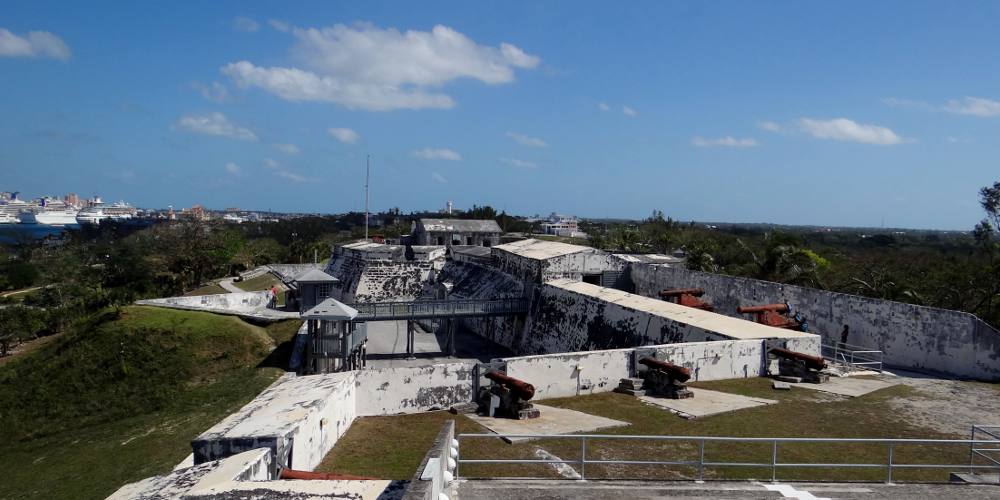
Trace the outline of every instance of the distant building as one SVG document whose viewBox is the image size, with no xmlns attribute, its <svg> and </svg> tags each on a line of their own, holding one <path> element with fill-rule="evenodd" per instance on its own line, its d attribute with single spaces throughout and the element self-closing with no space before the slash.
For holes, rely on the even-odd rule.
<svg viewBox="0 0 1000 500">
<path fill-rule="evenodd" d="M 546 221 L 542 223 L 542 227 L 545 234 L 566 237 L 575 237 L 582 238 L 587 236 L 585 233 L 579 230 L 579 221 L 577 217 L 571 216 L 561 215 L 553 212 Z"/>
<path fill-rule="evenodd" d="M 433 245 L 456 246 L 461 245 L 490 247 L 499 244 L 502 231 L 498 224 L 493 220 L 438 219 L 418 219 L 413 225 L 411 232 L 411 244 L 418 245 Z"/>
<path fill-rule="evenodd" d="M 64 202 L 68 205 L 75 207 L 81 207 L 80 199 L 78 195 L 74 193 L 68 193 L 64 198 Z"/>
</svg>

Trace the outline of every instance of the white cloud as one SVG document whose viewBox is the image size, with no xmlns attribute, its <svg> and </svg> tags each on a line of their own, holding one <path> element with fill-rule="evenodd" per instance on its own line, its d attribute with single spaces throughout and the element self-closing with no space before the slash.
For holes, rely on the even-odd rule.
<svg viewBox="0 0 1000 500">
<path fill-rule="evenodd" d="M 757 124 L 758 128 L 766 131 L 771 132 L 777 133 L 782 131 L 782 127 L 778 124 L 774 122 L 770 121 L 762 121 Z"/>
<path fill-rule="evenodd" d="M 72 55 L 69 48 L 61 38 L 49 32 L 43 31 L 32 31 L 23 36 L 19 36 L 3 28 L 0 28 L 0 57 L 43 57 L 57 59 L 63 61 L 68 61 Z"/>
<path fill-rule="evenodd" d="M 962 99 L 954 99 L 949 101 L 943 108 L 946 112 L 983 117 L 991 117 L 1000 116 L 1000 101 L 993 100 L 975 97 L 965 97 Z"/>
<path fill-rule="evenodd" d="M 300 175 L 286 170 L 280 170 L 276 172 L 277 176 L 296 182 L 304 182 L 308 179 Z"/>
<path fill-rule="evenodd" d="M 536 163 L 529 161 L 513 158 L 500 158 L 499 160 L 500 162 L 510 166 L 522 168 L 536 169 L 538 166 Z"/>
<path fill-rule="evenodd" d="M 251 130 L 231 124 L 223 113 L 214 112 L 206 114 L 188 114 L 181 117 L 176 124 L 176 127 L 189 132 L 210 135 L 221 136 L 239 140 L 256 141 L 258 137 Z"/>
<path fill-rule="evenodd" d="M 306 177 L 289 170 L 277 161 L 271 158 L 266 158 L 262 161 L 266 167 L 274 171 L 274 174 L 282 178 L 296 182 L 304 182 L 308 180 Z"/>
<path fill-rule="evenodd" d="M 432 179 L 440 183 L 447 183 L 448 181 L 445 177 L 440 174 L 436 172 L 432 172 L 431 175 Z"/>
<path fill-rule="evenodd" d="M 269 19 L 268 24 L 274 29 L 280 32 L 289 32 L 291 29 L 291 25 L 287 22 L 282 20 L 274 19 Z"/>
<path fill-rule="evenodd" d="M 610 110 L 610 106 L 607 103 L 603 102 L 599 102 L 597 105 L 598 109 L 605 112 Z"/>
<path fill-rule="evenodd" d="M 801 129 L 816 138 L 843 141 L 848 141 L 879 145 L 893 145 L 903 143 L 904 139 L 888 128 L 870 124 L 861 124 L 845 118 L 841 118 L 826 120 L 819 120 L 807 118 L 803 118 L 798 121 Z"/>
<path fill-rule="evenodd" d="M 230 96 L 226 86 L 217 82 L 212 82 L 211 86 L 196 81 L 191 84 L 193 89 L 197 90 L 202 97 L 208 100 L 216 102 L 225 102 L 229 100 Z"/>
<path fill-rule="evenodd" d="M 225 169 L 228 173 L 236 176 L 240 175 L 242 170 L 240 166 L 232 162 L 230 162 L 225 165 Z"/>
<path fill-rule="evenodd" d="M 300 153 L 300 148 L 294 144 L 285 144 L 279 143 L 272 146 L 281 152 L 290 155 L 296 155 Z"/>
<path fill-rule="evenodd" d="M 628 106 L 623 106 L 622 110 L 623 114 L 627 115 L 628 116 L 636 116 L 637 112 L 632 108 Z"/>
<path fill-rule="evenodd" d="M 758 142 L 752 138 L 741 138 L 739 139 L 729 136 L 718 138 L 710 138 L 694 137 L 692 140 L 692 144 L 698 147 L 754 147 L 758 145 Z"/>
<path fill-rule="evenodd" d="M 508 131 L 505 135 L 518 143 L 524 146 L 541 148 L 547 146 L 547 144 L 543 139 L 532 137 L 522 134 Z"/>
<path fill-rule="evenodd" d="M 331 128 L 327 130 L 329 134 L 341 142 L 347 144 L 352 144 L 358 141 L 361 137 L 360 135 L 350 128 Z"/>
<path fill-rule="evenodd" d="M 247 61 L 233 62 L 220 69 L 241 87 L 258 87 L 289 101 L 315 101 L 336 103 L 348 108 L 381 111 L 397 109 L 452 108 L 455 101 L 439 90 L 442 85 L 461 78 L 469 78 L 493 85 L 513 82 L 515 69 L 531 69 L 540 65 L 540 59 L 509 43 L 501 43 L 499 47 L 481 45 L 449 27 L 437 25 L 430 32 L 412 31 L 401 32 L 392 28 L 382 29 L 370 24 L 338 25 L 325 28 L 290 28 L 297 44 L 292 48 L 292 56 L 308 68 L 257 66 Z"/>
<path fill-rule="evenodd" d="M 952 144 L 968 144 L 973 142 L 973 139 L 958 137 L 950 136 L 946 138 L 946 141 Z"/>
<path fill-rule="evenodd" d="M 412 155 L 417 158 L 428 160 L 437 160 L 460 161 L 462 158 L 460 154 L 452 150 L 444 148 L 425 148 L 423 149 L 412 151 Z"/>
<path fill-rule="evenodd" d="M 233 19 L 233 28 L 239 31 L 248 32 L 252 33 L 259 31 L 259 23 L 251 18 L 240 16 Z"/>
</svg>

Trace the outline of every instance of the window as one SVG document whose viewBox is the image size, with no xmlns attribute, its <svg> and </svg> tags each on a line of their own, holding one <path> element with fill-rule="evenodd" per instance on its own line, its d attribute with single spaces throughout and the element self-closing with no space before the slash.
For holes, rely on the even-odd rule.
<svg viewBox="0 0 1000 500">
<path fill-rule="evenodd" d="M 437 240 L 437 244 L 440 245 L 444 245 L 444 237 L 438 237 Z"/>
<path fill-rule="evenodd" d="M 329 298 L 331 295 L 332 288 L 330 284 L 320 284 L 317 289 L 318 298 L 321 299 Z"/>
<path fill-rule="evenodd" d="M 473 237 L 469 236 L 467 238 L 467 245 L 471 245 L 470 246 L 474 244 L 473 241 Z"/>
</svg>

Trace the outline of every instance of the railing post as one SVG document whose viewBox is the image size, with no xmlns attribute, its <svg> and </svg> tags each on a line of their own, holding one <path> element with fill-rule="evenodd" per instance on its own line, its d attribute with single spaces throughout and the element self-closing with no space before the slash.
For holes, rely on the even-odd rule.
<svg viewBox="0 0 1000 500">
<path fill-rule="evenodd" d="M 705 440 L 701 439 L 699 442 L 699 462 L 698 477 L 698 481 L 704 481 L 704 469 L 705 447 Z"/>
<path fill-rule="evenodd" d="M 776 483 L 776 474 L 777 454 L 778 440 L 774 440 L 772 443 L 772 455 L 771 459 L 772 465 L 772 477 L 771 481 Z"/>
<path fill-rule="evenodd" d="M 893 453 L 894 447 L 893 443 L 888 443 L 888 453 L 887 474 L 886 483 L 891 485 L 893 477 Z"/>
<path fill-rule="evenodd" d="M 581 466 L 581 480 L 585 480 L 586 476 L 586 448 L 587 450 L 586 443 L 586 438 L 584 435 L 581 439 L 581 456 L 580 460 Z"/>
<path fill-rule="evenodd" d="M 974 463 L 975 447 L 976 425 L 972 425 L 970 437 L 970 447 L 969 472 L 971 475 L 974 471 L 973 467 Z"/>
</svg>

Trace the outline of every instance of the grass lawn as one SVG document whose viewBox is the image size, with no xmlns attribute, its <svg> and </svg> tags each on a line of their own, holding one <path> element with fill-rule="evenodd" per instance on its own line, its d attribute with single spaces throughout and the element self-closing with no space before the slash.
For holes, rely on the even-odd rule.
<svg viewBox="0 0 1000 500">
<path fill-rule="evenodd" d="M 206 295 L 223 294 L 228 293 L 226 290 L 216 283 L 212 283 L 212 284 L 201 287 L 190 291 L 183 295 L 188 296 L 197 296 Z"/>
<path fill-rule="evenodd" d="M 790 391 L 773 391 L 769 379 L 757 378 L 691 384 L 697 387 L 778 400 L 779 404 L 754 408 L 688 421 L 629 396 L 611 393 L 543 401 L 547 405 L 561 407 L 629 422 L 631 426 L 598 431 L 604 434 L 775 437 L 934 438 L 963 438 L 909 425 L 889 408 L 888 399 L 910 396 L 912 388 L 897 385 L 857 398 L 838 398 L 799 387 Z M 410 477 L 445 419 L 455 418 L 459 432 L 483 432 L 480 426 L 463 417 L 440 412 L 408 416 L 359 418 L 322 464 L 325 470 L 398 479 Z M 620 460 L 697 460 L 697 443 L 617 440 L 588 440 L 588 459 Z M 565 439 L 546 439 L 509 446 L 498 439 L 462 439 L 462 458 L 534 458 L 535 449 L 542 448 L 567 461 L 580 459 L 580 441 Z M 877 463 L 886 460 L 886 447 L 863 444 L 808 445 L 788 444 L 779 446 L 779 462 L 818 463 L 853 462 Z M 588 479 L 682 479 L 695 477 L 696 471 L 691 467 L 587 464 Z M 779 480 L 884 480 L 885 469 L 808 468 L 778 470 Z M 771 444 L 710 443 L 706 445 L 706 461 L 770 462 Z M 930 448 L 898 447 L 893 451 L 897 463 L 961 463 L 968 460 L 968 448 L 954 445 Z M 460 471 L 463 476 L 552 477 L 555 471 L 548 465 L 464 465 Z M 722 467 L 705 469 L 707 479 L 770 479 L 770 468 Z M 895 480 L 948 481 L 948 470 L 895 470 Z"/>
<path fill-rule="evenodd" d="M 254 291 L 269 290 L 273 285 L 277 285 L 281 282 L 275 277 L 269 273 L 264 274 L 244 281 L 234 281 L 233 284 L 237 287 L 245 291 Z"/>
<path fill-rule="evenodd" d="M 285 361 L 278 352 L 289 345 L 298 321 L 289 321 L 258 328 L 234 317 L 195 312 L 135 306 L 125 308 L 119 317 L 109 312 L 101 313 L 35 351 L 0 367 L 0 465 L 6 472 L 0 487 L 0 498 L 102 499 L 124 484 L 169 471 L 190 453 L 190 440 L 253 398 L 281 374 Z"/>
</svg>

